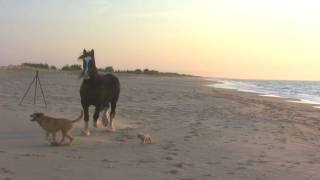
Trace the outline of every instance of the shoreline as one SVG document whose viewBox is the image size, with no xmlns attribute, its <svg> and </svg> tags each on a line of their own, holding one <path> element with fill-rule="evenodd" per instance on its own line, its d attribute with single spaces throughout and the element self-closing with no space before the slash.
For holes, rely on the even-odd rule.
<svg viewBox="0 0 320 180">
<path fill-rule="evenodd" d="M 211 88 L 224 89 L 229 90 L 233 90 L 239 92 L 243 92 L 255 94 L 258 96 L 274 98 L 279 98 L 285 101 L 285 102 L 302 104 L 306 104 L 313 105 L 313 107 L 319 109 L 320 107 L 320 102 L 313 101 L 305 99 L 297 98 L 292 98 L 279 95 L 276 95 L 272 93 L 266 93 L 248 90 L 243 90 L 235 88 L 228 87 L 227 84 L 225 87 L 223 80 L 214 80 L 206 78 L 204 79 L 211 82 L 212 83 L 205 85 Z M 222 86 L 219 86 L 220 85 Z"/>
</svg>

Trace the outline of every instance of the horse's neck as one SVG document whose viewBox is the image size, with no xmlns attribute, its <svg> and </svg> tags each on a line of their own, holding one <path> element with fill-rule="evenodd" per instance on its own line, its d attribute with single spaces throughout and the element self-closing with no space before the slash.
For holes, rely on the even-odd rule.
<svg viewBox="0 0 320 180">
<path fill-rule="evenodd" d="M 94 79 L 98 77 L 99 76 L 98 71 L 98 70 L 95 65 L 95 63 L 94 63 L 92 68 L 92 72 L 93 72 L 91 76 L 90 75 L 90 79 L 93 78 Z"/>
<path fill-rule="evenodd" d="M 92 74 L 94 75 L 91 75 L 89 79 L 83 81 L 85 82 L 83 83 L 94 84 L 100 80 L 100 76 L 97 71 Z"/>
</svg>

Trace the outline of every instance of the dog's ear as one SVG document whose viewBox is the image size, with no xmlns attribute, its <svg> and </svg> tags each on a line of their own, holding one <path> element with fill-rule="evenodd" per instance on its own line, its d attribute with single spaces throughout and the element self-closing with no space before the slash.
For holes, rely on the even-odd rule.
<svg viewBox="0 0 320 180">
<path fill-rule="evenodd" d="M 41 117 L 45 115 L 42 113 L 37 113 L 37 117 Z"/>
<path fill-rule="evenodd" d="M 91 52 L 92 56 L 94 56 L 94 49 L 92 49 Z"/>
<path fill-rule="evenodd" d="M 87 53 L 85 49 L 83 49 L 83 54 L 85 55 Z"/>
</svg>

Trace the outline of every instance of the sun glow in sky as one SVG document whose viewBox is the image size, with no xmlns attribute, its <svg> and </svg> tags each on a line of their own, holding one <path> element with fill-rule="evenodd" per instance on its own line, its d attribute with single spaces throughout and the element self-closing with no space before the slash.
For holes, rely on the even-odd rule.
<svg viewBox="0 0 320 180">
<path fill-rule="evenodd" d="M 297 79 L 320 80 L 320 10 L 320 1 L 312 0 L 179 0 L 72 0 L 65 1 L 59 0 L 28 0 L 0 0 L 0 20 L 1 24 L 0 35 L 0 65 L 15 64 L 27 61 L 34 62 L 44 62 L 60 66 L 66 64 L 80 63 L 75 60 L 83 48 L 95 48 L 97 65 L 103 67 L 111 65 L 118 69 L 150 68 L 159 70 L 218 77 L 265 79 Z"/>
</svg>

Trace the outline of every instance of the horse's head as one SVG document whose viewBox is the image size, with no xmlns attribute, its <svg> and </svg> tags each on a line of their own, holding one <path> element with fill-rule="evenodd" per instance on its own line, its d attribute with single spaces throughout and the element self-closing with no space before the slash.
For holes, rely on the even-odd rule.
<svg viewBox="0 0 320 180">
<path fill-rule="evenodd" d="M 97 70 L 96 68 L 95 61 L 94 52 L 93 48 L 91 51 L 86 51 L 84 48 L 82 55 L 77 58 L 83 61 L 83 69 L 82 76 L 83 76 L 85 80 L 89 79 L 94 76 Z"/>
</svg>

